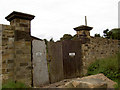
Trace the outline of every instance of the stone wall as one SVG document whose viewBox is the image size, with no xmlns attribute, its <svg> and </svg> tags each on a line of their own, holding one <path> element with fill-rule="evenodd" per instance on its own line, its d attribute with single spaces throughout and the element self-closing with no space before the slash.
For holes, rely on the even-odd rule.
<svg viewBox="0 0 120 90">
<path fill-rule="evenodd" d="M 14 26 L 15 27 L 14 32 L 15 30 L 15 40 L 14 45 L 15 55 L 14 59 L 15 57 L 15 64 L 14 68 L 16 76 L 14 77 L 15 81 L 18 81 L 26 83 L 27 85 L 31 85 L 32 84 L 32 80 L 31 75 L 32 77 L 31 73 L 32 75 L 31 71 L 32 73 L 31 68 L 31 44 L 30 29 L 30 21 L 28 20 L 19 19 L 15 19 L 11 21 L 11 26 Z"/>
<path fill-rule="evenodd" d="M 91 36 L 90 41 L 89 43 L 82 44 L 82 53 L 83 67 L 83 74 L 86 74 L 87 70 L 87 68 L 89 65 L 89 64 L 93 62 L 97 59 L 105 58 L 111 56 L 115 54 L 120 50 L 119 41 L 117 40 L 107 39 L 99 37 L 92 37 Z"/>
<path fill-rule="evenodd" d="M 2 25 L 0 23 L 0 90 L 2 87 Z"/>
<path fill-rule="evenodd" d="M 14 32 L 13 27 L 12 27 L 9 25 L 2 25 L 2 72 L 3 76 L 2 74 L 3 81 L 6 81 L 8 79 L 13 79 L 14 69 Z"/>
<path fill-rule="evenodd" d="M 75 41 L 71 41 L 69 42 L 73 42 L 70 45 L 70 43 L 66 41 L 56 42 L 51 42 L 48 44 L 48 48 L 49 60 L 47 61 L 51 61 L 49 63 L 50 75 L 50 79 L 51 83 L 62 80 L 63 78 L 60 77 L 64 77 L 64 79 L 66 74 L 68 78 L 69 77 L 72 75 L 75 79 L 76 76 L 82 76 L 86 74 L 87 73 L 87 69 L 89 65 L 93 62 L 98 59 L 105 58 L 116 54 L 120 49 L 119 41 L 117 40 L 107 39 L 99 37 L 91 37 L 89 38 L 80 38 L 80 40 L 75 40 L 79 43 L 75 43 Z M 68 58 L 70 57 L 66 55 L 69 55 L 70 52 L 74 52 L 75 53 L 75 57 Z M 76 70 L 80 71 L 80 74 L 77 75 L 75 72 L 73 73 L 70 72 L 74 71 L 78 71 Z M 62 42 L 66 42 L 65 46 L 64 43 Z M 73 66 L 74 68 L 74 69 L 72 68 Z M 59 74 L 58 72 L 59 70 Z M 76 67 L 78 68 L 75 68 Z M 83 70 L 80 70 L 81 69 Z M 64 74 L 61 74 L 62 73 Z"/>
<path fill-rule="evenodd" d="M 6 25 L 2 25 L 2 72 L 3 76 L 2 74 L 3 83 L 9 79 L 11 79 L 15 81 L 20 81 L 26 83 L 27 85 L 31 85 L 31 41 L 25 41 L 24 39 L 20 40 L 17 40 L 16 37 L 19 38 L 15 33 L 15 28 L 14 26 Z"/>
<path fill-rule="evenodd" d="M 32 38 L 30 34 L 31 24 L 31 20 L 35 17 L 32 15 L 27 14 L 23 13 L 17 12 L 13 12 L 5 18 L 9 21 L 10 21 L 10 25 L 0 25 L 0 34 L 3 33 L 0 36 L 0 40 L 1 38 L 2 40 L 0 47 L 0 51 L 2 51 L 2 52 L 0 55 L 2 55 L 2 60 L 1 58 L 2 64 L 2 77 L 3 83 L 7 81 L 8 80 L 12 80 L 18 82 L 16 81 L 22 82 L 29 86 L 33 85 L 32 84 L 32 61 L 31 56 L 32 58 L 31 50 L 31 46 Z M 2 50 L 1 49 L 2 47 Z"/>
</svg>

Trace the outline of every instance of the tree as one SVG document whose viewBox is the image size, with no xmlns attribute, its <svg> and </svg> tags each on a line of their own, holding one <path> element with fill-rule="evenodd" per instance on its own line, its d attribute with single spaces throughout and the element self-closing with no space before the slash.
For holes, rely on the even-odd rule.
<svg viewBox="0 0 120 90">
<path fill-rule="evenodd" d="M 120 40 L 120 28 L 115 28 L 109 31 L 108 29 L 107 29 L 103 31 L 104 35 L 104 37 L 110 39 L 111 38 L 112 39 L 116 39 Z"/>
<path fill-rule="evenodd" d="M 110 37 L 108 35 L 109 29 L 107 29 L 103 31 L 104 35 L 102 35 L 106 38 Z"/>
<path fill-rule="evenodd" d="M 44 39 L 46 46 L 46 50 L 48 54 L 48 40 L 46 39 Z"/>
<path fill-rule="evenodd" d="M 97 33 L 93 36 L 96 37 L 101 37 L 99 33 L 98 35 Z"/>
<path fill-rule="evenodd" d="M 44 39 L 46 46 L 48 42 L 47 39 Z"/>
<path fill-rule="evenodd" d="M 62 38 L 60 38 L 60 41 L 67 40 L 71 40 L 72 39 L 72 35 L 68 34 L 64 34 Z"/>
<path fill-rule="evenodd" d="M 78 40 L 78 36 L 79 35 L 75 34 L 72 39 L 73 40 Z"/>
<path fill-rule="evenodd" d="M 54 42 L 53 37 L 52 39 L 51 37 L 50 42 Z"/>
<path fill-rule="evenodd" d="M 112 39 L 116 39 L 120 40 L 120 28 L 115 28 L 110 31 L 111 33 L 111 37 Z"/>
</svg>

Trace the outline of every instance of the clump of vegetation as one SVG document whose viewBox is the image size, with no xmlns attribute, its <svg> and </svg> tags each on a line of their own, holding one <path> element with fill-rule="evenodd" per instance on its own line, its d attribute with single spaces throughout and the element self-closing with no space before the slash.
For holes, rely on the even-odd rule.
<svg viewBox="0 0 120 90">
<path fill-rule="evenodd" d="M 13 82 L 15 81 L 9 80 L 7 82 L 2 85 L 3 90 L 5 88 L 30 88 L 28 86 L 23 83 L 19 82 L 15 82 L 17 83 Z"/>
<path fill-rule="evenodd" d="M 109 39 L 112 38 L 110 39 L 115 39 L 120 40 L 120 28 L 115 28 L 109 31 L 109 29 L 107 29 L 103 31 L 104 35 L 104 37 Z"/>
<path fill-rule="evenodd" d="M 98 35 L 97 33 L 93 36 L 96 37 L 101 37 L 99 33 Z"/>
<path fill-rule="evenodd" d="M 71 40 L 73 38 L 72 35 L 68 34 L 64 34 L 63 37 L 60 38 L 60 41 L 67 40 Z"/>
<path fill-rule="evenodd" d="M 100 73 L 102 73 L 107 77 L 112 80 L 118 83 L 117 87 L 120 86 L 120 71 L 119 64 L 120 62 L 119 61 L 120 53 L 116 55 L 105 59 L 96 60 L 94 63 L 89 66 L 87 75 L 92 75 Z"/>
</svg>

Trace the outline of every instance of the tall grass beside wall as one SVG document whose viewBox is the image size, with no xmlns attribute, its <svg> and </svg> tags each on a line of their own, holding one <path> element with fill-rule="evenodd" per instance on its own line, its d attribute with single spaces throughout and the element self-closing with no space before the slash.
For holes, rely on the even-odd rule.
<svg viewBox="0 0 120 90">
<path fill-rule="evenodd" d="M 17 90 L 19 87 L 19 89 L 22 88 L 31 88 L 23 83 L 19 82 L 14 83 L 16 82 L 13 82 L 15 81 L 9 80 L 7 82 L 2 85 L 2 90 L 9 88 L 14 88 L 12 89 Z"/>
<path fill-rule="evenodd" d="M 120 53 L 117 53 L 119 54 L 103 59 L 101 59 L 97 60 L 89 66 L 87 75 L 92 75 L 100 73 L 102 73 L 107 77 L 112 80 L 118 83 L 118 87 L 117 85 L 118 88 L 120 85 Z"/>
</svg>

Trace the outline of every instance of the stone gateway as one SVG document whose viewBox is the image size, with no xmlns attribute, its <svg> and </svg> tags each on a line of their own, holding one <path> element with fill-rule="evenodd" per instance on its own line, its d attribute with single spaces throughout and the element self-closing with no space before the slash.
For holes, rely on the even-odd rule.
<svg viewBox="0 0 120 90">
<path fill-rule="evenodd" d="M 84 76 L 87 72 L 87 69 L 89 65 L 97 59 L 108 57 L 117 53 L 120 51 L 120 41 L 118 40 L 107 39 L 100 37 L 91 37 L 90 35 L 90 31 L 94 27 L 90 27 L 86 25 L 84 25 L 74 28 L 74 29 L 77 33 L 77 40 L 70 40 L 54 42 L 49 42 L 48 45 L 48 50 L 46 50 L 46 46 L 44 41 L 35 37 L 31 36 L 31 20 L 33 20 L 35 16 L 29 14 L 18 12 L 13 11 L 13 12 L 6 17 L 5 17 L 10 23 L 10 25 L 6 25 L 0 24 L 0 79 L 0 83 L 4 83 L 8 80 L 12 80 L 15 82 L 22 82 L 29 86 L 38 87 L 45 84 L 52 83 L 62 80 L 66 78 L 72 78 Z"/>
</svg>

